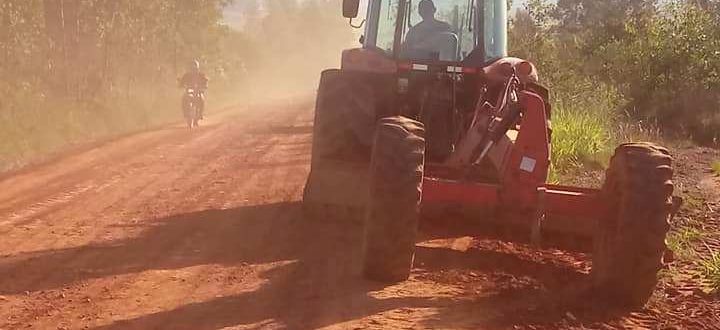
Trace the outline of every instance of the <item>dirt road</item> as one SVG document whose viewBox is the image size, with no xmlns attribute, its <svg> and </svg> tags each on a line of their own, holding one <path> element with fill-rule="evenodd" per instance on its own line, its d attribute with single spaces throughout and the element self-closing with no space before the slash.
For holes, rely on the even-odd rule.
<svg viewBox="0 0 720 330">
<path fill-rule="evenodd" d="M 313 108 L 309 102 L 290 102 L 279 105 L 246 109 L 216 117 L 196 132 L 174 127 L 125 137 L 0 179 L 0 329 L 299 329 L 462 328 L 477 329 L 648 326 L 689 324 L 652 310 L 628 315 L 599 310 L 591 302 L 579 303 L 575 293 L 587 281 L 588 259 L 583 253 L 567 253 L 550 249 L 534 250 L 524 244 L 503 242 L 469 230 L 461 224 L 424 224 L 411 281 L 386 287 L 361 280 L 358 264 L 361 224 L 343 221 L 316 222 L 302 218 L 299 201 L 308 169 Z M 698 307 L 698 316 L 710 321 L 715 307 L 709 303 Z"/>
</svg>

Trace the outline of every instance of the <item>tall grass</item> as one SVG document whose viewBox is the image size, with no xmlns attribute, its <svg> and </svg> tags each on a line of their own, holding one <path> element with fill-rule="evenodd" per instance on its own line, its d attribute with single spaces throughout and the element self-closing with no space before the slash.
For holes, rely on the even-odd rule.
<svg viewBox="0 0 720 330">
<path fill-rule="evenodd" d="M 711 163 L 711 168 L 713 172 L 716 176 L 720 176 L 720 160 L 716 160 Z"/>
<path fill-rule="evenodd" d="M 617 140 L 616 135 L 617 119 L 614 112 L 619 103 L 619 99 L 613 89 L 602 85 L 590 84 L 581 85 L 572 93 L 561 93 L 554 95 L 552 122 L 552 132 L 553 130 L 550 180 L 554 182 L 562 182 L 565 175 L 580 169 L 591 170 L 598 170 L 606 167 L 615 144 Z"/>
<path fill-rule="evenodd" d="M 711 251 L 711 254 L 707 257 L 701 259 L 700 264 L 702 268 L 705 278 L 709 287 L 710 291 L 715 292 L 720 292 L 720 253 Z"/>
<path fill-rule="evenodd" d="M 676 256 L 685 259 L 692 259 L 694 256 L 693 246 L 697 244 L 702 237 L 703 239 L 703 234 L 699 229 L 689 226 L 683 226 L 669 232 L 666 241 L 668 248 L 675 253 Z"/>
<path fill-rule="evenodd" d="M 3 128 L 0 132 L 0 171 L 20 165 L 25 161 L 36 156 L 57 150 L 66 145 L 81 141 L 91 140 L 136 129 L 141 129 L 160 122 L 165 122 L 171 118 L 169 106 L 153 108 L 138 102 L 113 102 L 113 104 L 101 105 L 92 103 L 64 102 L 55 104 L 43 100 L 28 98 L 15 103 L 13 108 L 0 117 L 0 124 Z"/>
</svg>

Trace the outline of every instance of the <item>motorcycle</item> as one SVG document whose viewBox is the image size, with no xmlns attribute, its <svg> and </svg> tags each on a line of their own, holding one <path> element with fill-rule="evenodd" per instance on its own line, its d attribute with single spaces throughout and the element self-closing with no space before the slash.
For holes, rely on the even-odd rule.
<svg viewBox="0 0 720 330">
<path fill-rule="evenodd" d="M 186 89 L 183 101 L 183 108 L 184 116 L 186 120 L 187 126 L 191 129 L 195 127 L 199 127 L 199 122 L 202 118 L 201 117 L 202 91 L 192 88 L 186 88 Z"/>
</svg>

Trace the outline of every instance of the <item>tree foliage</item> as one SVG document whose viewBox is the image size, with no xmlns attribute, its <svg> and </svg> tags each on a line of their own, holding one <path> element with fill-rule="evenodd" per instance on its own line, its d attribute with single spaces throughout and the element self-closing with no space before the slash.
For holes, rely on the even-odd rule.
<svg viewBox="0 0 720 330">
<path fill-rule="evenodd" d="M 223 9 L 231 0 L 154 0 L 132 1 L 100 0 L 4 0 L 0 5 L 0 74 L 3 78 L 0 93 L 16 93 L 22 85 L 42 94 L 82 101 L 119 97 L 132 99 L 139 93 L 157 93 L 174 85 L 175 79 L 185 68 L 190 59 L 198 58 L 213 80 L 239 78 L 250 69 L 280 74 L 293 67 L 308 69 L 306 74 L 318 75 L 318 66 L 339 60 L 341 47 L 350 45 L 354 34 L 341 16 L 337 0 L 247 0 L 240 3 L 246 22 L 244 31 L 233 31 L 222 23 Z"/>
<path fill-rule="evenodd" d="M 177 88 L 177 78 L 185 71 L 190 59 L 198 59 L 211 81 L 208 99 L 210 106 L 220 98 L 242 101 L 251 96 L 262 97 L 275 94 L 284 85 L 283 93 L 301 87 L 312 91 L 321 69 L 339 63 L 341 49 L 351 44 L 354 34 L 340 14 L 340 2 L 333 0 L 237 0 L 245 24 L 242 30 L 230 29 L 223 20 L 224 11 L 233 0 L 1 0 L 0 5 L 0 127 L 0 171 L 9 159 L 58 147 L 71 140 L 80 140 L 160 123 L 179 118 L 180 92 Z"/>
<path fill-rule="evenodd" d="M 554 2 L 543 0 L 531 0 L 524 10 L 517 12 L 514 18 L 510 37 L 516 54 L 535 61 L 545 75 L 547 83 L 565 100 L 576 98 L 584 101 L 594 97 L 608 97 L 608 93 L 595 91 L 617 90 L 617 114 L 656 125 L 671 133 L 689 136 L 702 143 L 718 143 L 720 134 L 720 2 L 711 0 L 693 1 L 658 2 L 653 0 L 620 0 L 602 1 L 580 0 L 561 0 Z"/>
<path fill-rule="evenodd" d="M 0 3 L 3 30 L 0 35 L 1 52 L 4 60 L 0 72 L 6 85 L 5 93 L 17 92 L 19 86 L 32 87 L 38 93 L 82 101 L 103 98 L 124 97 L 129 99 L 138 93 L 158 93 L 157 87 L 167 87 L 166 82 L 172 81 L 190 58 L 200 58 L 211 67 L 221 64 L 223 55 L 219 53 L 220 40 L 229 34 L 219 23 L 226 0 L 193 0 L 183 1 L 161 0 L 129 1 L 97 0 L 7 0 Z"/>
<path fill-rule="evenodd" d="M 712 13 L 691 4 L 673 4 L 668 6 L 643 29 L 631 26 L 627 29 L 632 35 L 629 41 L 621 42 L 615 41 L 597 49 L 594 55 L 602 59 L 602 67 L 605 78 L 616 83 L 630 102 L 627 111 L 634 117 L 653 120 L 666 128 L 691 135 L 700 142 L 711 143 L 720 137 L 720 23 Z"/>
</svg>

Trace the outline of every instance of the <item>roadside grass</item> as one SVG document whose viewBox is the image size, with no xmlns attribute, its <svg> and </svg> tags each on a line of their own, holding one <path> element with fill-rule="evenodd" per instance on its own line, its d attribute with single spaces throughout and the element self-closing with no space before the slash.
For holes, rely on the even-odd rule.
<svg viewBox="0 0 720 330">
<path fill-rule="evenodd" d="M 702 258 L 699 263 L 702 269 L 703 274 L 712 293 L 713 292 L 720 292 L 720 252 L 709 251 L 711 253 L 707 258 Z"/>
<path fill-rule="evenodd" d="M 577 181 L 570 176 L 577 176 L 582 171 L 600 171 L 607 167 L 617 140 L 615 136 L 616 126 L 616 117 L 612 114 L 618 104 L 616 96 L 612 91 L 608 91 L 596 93 L 580 93 L 576 95 L 557 95 L 553 101 L 552 120 L 552 144 L 551 165 L 549 180 L 554 183 L 572 183 Z"/>
<path fill-rule="evenodd" d="M 4 128 L 0 132 L 0 172 L 22 165 L 27 160 L 59 150 L 68 145 L 137 130 L 168 121 L 177 115 L 170 105 L 151 99 L 143 100 L 135 98 L 131 101 L 119 100 L 109 100 L 102 104 L 94 102 L 77 102 L 69 100 L 56 100 L 50 101 L 40 98 L 29 97 L 21 99 L 16 99 L 11 108 L 7 109 L 0 118 L 0 124 Z"/>
<path fill-rule="evenodd" d="M 168 88 L 152 93 L 137 93 L 131 98 L 121 97 L 99 99 L 95 101 L 78 102 L 73 100 L 49 98 L 31 93 L 17 94 L 3 104 L 0 113 L 0 173 L 15 168 L 23 166 L 29 160 L 57 152 L 71 145 L 143 130 L 160 125 L 182 120 L 180 108 L 180 94 L 177 90 Z M 214 93 L 208 101 L 208 111 L 238 102 L 238 93 L 230 88 L 225 88 Z"/>
<path fill-rule="evenodd" d="M 622 143 L 635 142 L 652 142 L 661 144 L 667 147 L 671 143 L 674 147 L 679 143 L 681 143 L 685 140 L 672 141 L 672 142 L 665 140 L 659 128 L 655 124 L 629 119 L 626 115 L 626 118 L 618 120 L 614 130 L 614 134 L 617 140 Z"/>
<path fill-rule="evenodd" d="M 718 160 L 716 160 L 711 163 L 711 168 L 713 172 L 716 176 L 720 176 L 720 159 Z"/>
<path fill-rule="evenodd" d="M 553 138 L 549 181 L 555 183 L 598 185 L 602 179 L 602 170 L 607 167 L 615 147 L 620 143 L 636 141 L 647 141 L 666 145 L 679 146 L 683 141 L 666 141 L 654 124 L 629 120 L 614 114 L 619 104 L 618 99 L 609 88 L 603 93 L 589 94 L 570 97 L 560 96 L 555 98 L 552 118 Z M 676 223 L 668 234 L 666 243 L 677 259 L 691 268 L 670 267 L 662 271 L 663 282 L 672 283 L 687 276 L 685 272 L 689 270 L 705 291 L 720 292 L 720 252 L 713 251 L 708 248 L 709 255 L 703 251 L 704 240 L 710 235 L 703 228 L 702 224 L 691 218 L 686 218 L 680 223 Z M 697 210 L 705 206 L 705 201 L 700 195 L 684 194 L 684 210 Z M 720 159 L 710 164 L 714 173 L 720 176 Z"/>
<path fill-rule="evenodd" d="M 554 113 L 553 130 L 553 166 L 560 170 L 572 167 L 583 166 L 603 167 L 607 165 L 612 140 L 609 129 L 610 125 L 604 117 L 596 113 L 581 111 L 572 108 L 558 107 Z"/>
<path fill-rule="evenodd" d="M 670 267 L 662 272 L 663 282 L 674 283 L 678 280 L 685 281 L 689 280 L 695 282 L 707 293 L 720 293 L 720 252 L 715 251 L 708 246 L 706 241 L 715 237 L 720 233 L 709 231 L 704 225 L 702 218 L 696 218 L 692 211 L 703 208 L 706 202 L 702 196 L 694 193 L 681 194 L 684 200 L 682 211 L 689 215 L 677 219 L 666 239 L 667 246 L 675 256 L 676 260 L 680 262 L 680 267 Z"/>
<path fill-rule="evenodd" d="M 720 292 L 720 253 L 711 249 L 705 244 L 704 240 L 709 234 L 697 228 L 691 223 L 681 225 L 669 233 L 666 240 L 668 248 L 674 253 L 676 259 L 690 266 L 691 274 L 698 274 L 693 277 L 704 290 L 709 293 L 715 293 Z M 679 276 L 680 272 L 676 267 L 671 267 L 663 272 L 663 278 L 671 283 Z M 707 254 L 698 252 L 707 249 Z"/>
<path fill-rule="evenodd" d="M 694 247 L 699 244 L 706 234 L 702 229 L 702 224 L 697 220 L 690 216 L 686 217 L 675 217 L 673 225 L 667 235 L 666 242 L 667 246 L 675 255 L 678 259 L 689 262 L 693 262 L 698 257 Z M 683 201 L 681 212 L 688 213 L 700 208 L 704 205 L 704 199 L 699 195 L 692 193 L 680 193 Z"/>
<path fill-rule="evenodd" d="M 686 260 L 691 259 L 694 254 L 693 245 L 696 244 L 703 235 L 702 231 L 690 226 L 684 226 L 668 233 L 667 240 L 668 248 L 679 258 Z"/>
</svg>

